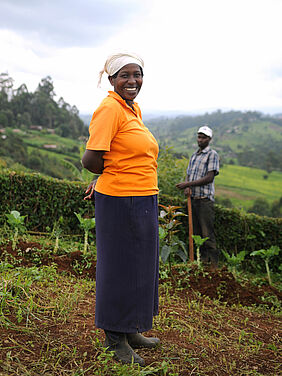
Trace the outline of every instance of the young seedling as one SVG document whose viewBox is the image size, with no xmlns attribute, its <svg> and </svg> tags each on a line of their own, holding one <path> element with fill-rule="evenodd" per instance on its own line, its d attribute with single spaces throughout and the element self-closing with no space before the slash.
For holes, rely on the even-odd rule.
<svg viewBox="0 0 282 376">
<path fill-rule="evenodd" d="M 59 246 L 59 240 L 61 235 L 63 231 L 62 226 L 63 221 L 63 217 L 61 215 L 59 219 L 59 220 L 55 222 L 53 228 L 51 236 L 55 237 L 55 246 L 53 251 L 55 255 L 57 253 Z"/>
<path fill-rule="evenodd" d="M 192 235 L 194 241 L 196 246 L 196 261 L 199 268 L 200 268 L 201 264 L 200 257 L 200 248 L 203 243 L 208 239 L 208 237 L 202 238 L 198 235 Z"/>
<path fill-rule="evenodd" d="M 17 242 L 18 242 L 18 236 L 19 232 L 23 232 L 27 229 L 26 228 L 24 224 L 24 220 L 26 216 L 21 216 L 19 211 L 14 210 L 7 214 L 6 215 L 7 219 L 8 217 L 8 221 L 7 221 L 10 226 L 14 231 L 14 233 L 12 239 L 12 249 L 15 250 Z"/>
<path fill-rule="evenodd" d="M 268 250 L 263 249 L 255 251 L 254 251 L 249 255 L 254 256 L 259 256 L 264 259 L 267 273 L 269 284 L 270 285 L 272 285 L 272 282 L 270 273 L 269 262 L 272 257 L 279 254 L 280 250 L 281 249 L 277 246 L 271 246 Z"/>
<path fill-rule="evenodd" d="M 223 255 L 224 255 L 233 275 L 236 276 L 237 271 L 240 265 L 244 259 L 246 254 L 246 251 L 242 251 L 237 254 L 238 255 L 233 254 L 230 256 L 227 251 L 222 250 Z"/>
<path fill-rule="evenodd" d="M 84 230 L 84 247 L 83 254 L 85 254 L 87 253 L 88 245 L 88 237 L 89 231 L 95 227 L 95 218 L 83 218 L 80 214 L 75 212 L 74 214 L 75 214 L 78 219 L 80 223 L 80 227 Z"/>
<path fill-rule="evenodd" d="M 171 259 L 172 255 L 179 256 L 184 263 L 187 259 L 187 251 L 184 243 L 175 235 L 179 230 L 176 228 L 180 225 L 180 221 L 176 217 L 182 216 L 186 216 L 186 214 L 176 211 L 181 207 L 175 206 L 167 206 L 159 205 L 164 209 L 160 211 L 159 219 L 161 223 L 159 229 L 159 234 L 161 246 L 160 251 L 161 258 L 164 263 L 168 262 L 169 266 L 169 270 L 171 274 Z"/>
</svg>

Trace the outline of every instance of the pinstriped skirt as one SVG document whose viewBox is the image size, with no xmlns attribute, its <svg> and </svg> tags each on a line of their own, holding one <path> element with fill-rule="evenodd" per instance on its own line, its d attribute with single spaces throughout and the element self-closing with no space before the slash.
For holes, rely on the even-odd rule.
<svg viewBox="0 0 282 376">
<path fill-rule="evenodd" d="M 159 255 L 158 222 L 158 202 L 157 195 L 148 196 L 114 197 L 95 192 L 96 243 L 97 249 L 95 326 L 107 330 L 128 333 L 144 332 L 151 329 L 153 316 L 158 314 L 158 289 Z"/>
</svg>

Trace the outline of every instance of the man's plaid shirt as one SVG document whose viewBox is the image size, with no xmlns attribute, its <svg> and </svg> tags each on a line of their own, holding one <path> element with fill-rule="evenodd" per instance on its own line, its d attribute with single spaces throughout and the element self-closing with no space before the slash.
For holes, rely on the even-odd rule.
<svg viewBox="0 0 282 376">
<path fill-rule="evenodd" d="M 187 174 L 189 177 L 189 181 L 197 180 L 205 176 L 210 171 L 215 171 L 215 176 L 219 174 L 219 157 L 216 151 L 212 150 L 209 145 L 201 151 L 200 149 L 192 155 L 188 165 Z M 192 191 L 192 197 L 207 197 L 214 202 L 214 195 L 215 191 L 214 186 L 214 181 L 206 185 L 191 187 Z"/>
</svg>

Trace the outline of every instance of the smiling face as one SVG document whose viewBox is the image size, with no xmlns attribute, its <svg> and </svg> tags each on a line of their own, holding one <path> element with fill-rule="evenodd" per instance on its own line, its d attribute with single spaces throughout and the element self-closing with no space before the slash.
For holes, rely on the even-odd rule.
<svg viewBox="0 0 282 376">
<path fill-rule="evenodd" d="M 208 146 L 211 139 L 210 137 L 205 135 L 206 134 L 200 133 L 198 133 L 197 140 L 199 148 L 202 150 L 206 148 Z"/>
<path fill-rule="evenodd" d="M 114 88 L 114 91 L 120 95 L 129 105 L 132 105 L 133 101 L 138 94 L 142 86 L 143 80 L 143 74 L 139 65 L 135 64 L 127 64 L 118 71 L 117 74 L 109 77 L 109 81 Z"/>
</svg>

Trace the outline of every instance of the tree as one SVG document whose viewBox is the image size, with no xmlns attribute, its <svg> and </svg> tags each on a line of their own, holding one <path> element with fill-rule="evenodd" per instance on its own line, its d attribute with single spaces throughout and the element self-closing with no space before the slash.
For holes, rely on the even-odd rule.
<svg viewBox="0 0 282 376">
<path fill-rule="evenodd" d="M 39 84 L 37 89 L 36 91 L 45 95 L 51 99 L 53 99 L 55 95 L 53 82 L 50 76 L 46 76 L 48 77 L 43 78 Z"/>
<path fill-rule="evenodd" d="M 13 80 L 12 78 L 8 76 L 8 73 L 1 73 L 0 76 L 0 110 L 3 110 L 8 108 L 8 102 L 9 98 L 12 94 Z"/>
<path fill-rule="evenodd" d="M 254 213 L 263 216 L 271 216 L 271 211 L 269 203 L 263 198 L 257 198 L 254 202 L 253 206 L 247 211 L 250 213 Z"/>
</svg>

